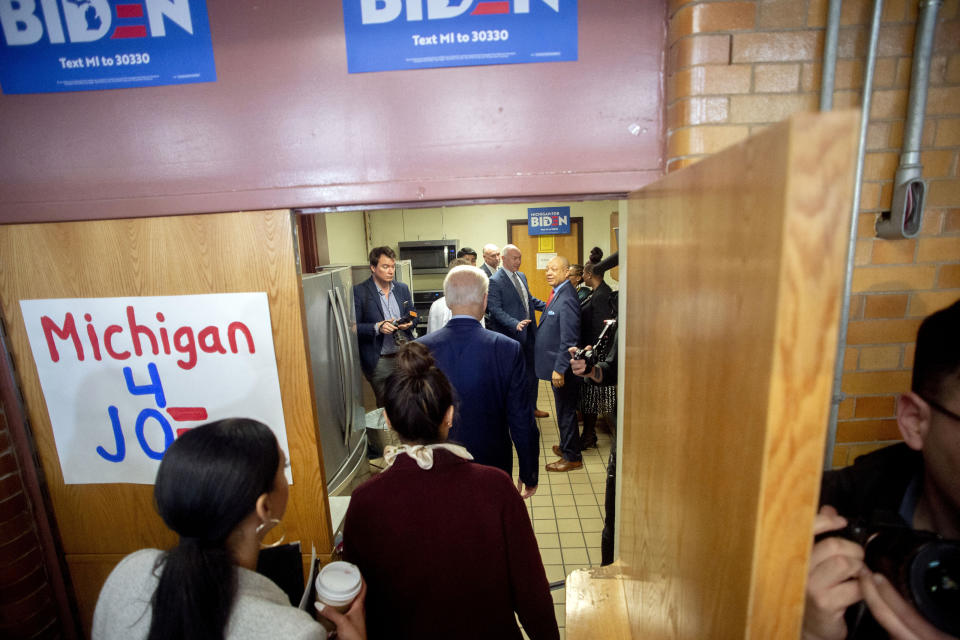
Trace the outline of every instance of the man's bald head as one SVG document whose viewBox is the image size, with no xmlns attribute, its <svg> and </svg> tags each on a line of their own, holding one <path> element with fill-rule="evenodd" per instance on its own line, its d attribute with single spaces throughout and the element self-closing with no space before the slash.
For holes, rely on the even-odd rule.
<svg viewBox="0 0 960 640">
<path fill-rule="evenodd" d="M 496 270 L 499 266 L 500 262 L 500 251 L 498 246 L 489 242 L 488 244 L 484 245 L 482 249 L 483 260 L 492 270 Z"/>
<path fill-rule="evenodd" d="M 514 272 L 518 270 L 521 264 L 522 257 L 520 249 L 516 245 L 510 244 L 506 244 L 501 251 L 504 269 L 505 268 L 509 271 Z"/>
</svg>

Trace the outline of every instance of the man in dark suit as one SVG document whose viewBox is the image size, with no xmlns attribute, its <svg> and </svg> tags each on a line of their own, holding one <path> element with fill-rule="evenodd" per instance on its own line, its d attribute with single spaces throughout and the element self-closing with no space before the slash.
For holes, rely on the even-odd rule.
<svg viewBox="0 0 960 640">
<path fill-rule="evenodd" d="M 444 327 L 418 340 L 430 349 L 440 369 L 449 379 L 455 391 L 457 402 L 456 413 L 448 440 L 463 444 L 478 463 L 497 467 L 512 475 L 512 457 L 511 437 L 516 447 L 520 469 L 517 487 L 524 498 L 534 495 L 538 482 L 539 436 L 526 387 L 526 367 L 519 343 L 481 327 L 479 320 L 483 317 L 487 302 L 488 280 L 479 268 L 468 266 L 457 266 L 452 269 L 444 281 L 445 300 L 453 315 Z"/>
<path fill-rule="evenodd" d="M 535 366 L 537 378 L 551 381 L 554 393 L 560 442 L 552 451 L 562 458 L 545 466 L 548 471 L 564 472 L 582 467 L 581 446 L 576 415 L 576 411 L 579 395 L 580 379 L 570 371 L 569 347 L 576 346 L 580 332 L 580 307 L 575 290 L 568 281 L 569 261 L 561 256 L 556 256 L 549 261 L 546 268 L 547 283 L 554 289 L 540 321 L 536 343 Z"/>
<path fill-rule="evenodd" d="M 522 260 L 521 252 L 515 245 L 509 244 L 501 250 L 502 268 L 496 271 L 490 278 L 488 313 L 488 328 L 503 334 L 519 342 L 523 350 L 528 371 L 528 388 L 535 417 L 548 417 L 547 412 L 536 409 L 538 383 L 534 370 L 534 356 L 537 326 L 534 322 L 534 312 L 545 308 L 545 303 L 531 295 L 525 275 L 518 271 Z"/>
<path fill-rule="evenodd" d="M 361 368 L 374 390 L 378 406 L 382 406 L 382 388 L 386 379 L 396 366 L 395 358 L 398 344 L 413 339 L 412 322 L 398 323 L 401 318 L 414 308 L 409 288 L 401 282 L 394 282 L 396 256 L 389 246 L 375 247 L 369 254 L 371 277 L 353 287 Z"/>
<path fill-rule="evenodd" d="M 496 244 L 487 244 L 482 249 L 484 263 L 481 265 L 481 269 L 489 279 L 498 269 L 500 262 L 500 251 Z"/>
</svg>

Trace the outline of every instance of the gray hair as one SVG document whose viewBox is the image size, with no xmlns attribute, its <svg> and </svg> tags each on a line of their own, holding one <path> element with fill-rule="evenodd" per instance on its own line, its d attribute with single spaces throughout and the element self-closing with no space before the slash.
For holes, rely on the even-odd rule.
<svg viewBox="0 0 960 640">
<path fill-rule="evenodd" d="M 476 304 L 482 304 L 484 296 L 488 293 L 489 282 L 487 277 L 483 271 L 477 267 L 465 265 L 455 267 L 450 270 L 444 281 L 443 287 L 446 303 L 448 307 Z"/>
<path fill-rule="evenodd" d="M 514 251 L 521 255 L 520 249 L 516 245 L 512 244 L 506 244 L 501 250 L 501 255 L 504 255 L 510 252 Z"/>
</svg>

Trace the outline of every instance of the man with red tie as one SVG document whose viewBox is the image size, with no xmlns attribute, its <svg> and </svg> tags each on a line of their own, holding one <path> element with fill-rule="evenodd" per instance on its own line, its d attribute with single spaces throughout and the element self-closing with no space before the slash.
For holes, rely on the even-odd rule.
<svg viewBox="0 0 960 640">
<path fill-rule="evenodd" d="M 569 261 L 560 255 L 549 260 L 546 269 L 546 280 L 553 290 L 541 318 L 538 328 L 535 353 L 535 370 L 538 379 L 551 381 L 554 394 L 560 443 L 552 448 L 561 459 L 546 465 L 547 471 L 563 472 L 582 467 L 581 447 L 576 412 L 579 395 L 580 378 L 571 372 L 569 348 L 577 345 L 580 332 L 580 308 L 576 292 L 568 280 Z"/>
</svg>

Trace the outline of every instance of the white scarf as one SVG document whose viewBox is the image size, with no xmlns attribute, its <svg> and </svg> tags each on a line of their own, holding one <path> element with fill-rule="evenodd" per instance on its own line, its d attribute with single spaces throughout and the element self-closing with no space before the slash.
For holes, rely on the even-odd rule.
<svg viewBox="0 0 960 640">
<path fill-rule="evenodd" d="M 421 469 L 428 470 L 433 466 L 435 449 L 444 449 L 463 459 L 473 460 L 473 456 L 463 446 L 447 443 L 439 443 L 426 445 L 421 444 L 413 445 L 404 444 L 399 446 L 387 446 L 384 450 L 384 458 L 388 469 L 400 454 L 404 453 L 413 458 Z"/>
</svg>

